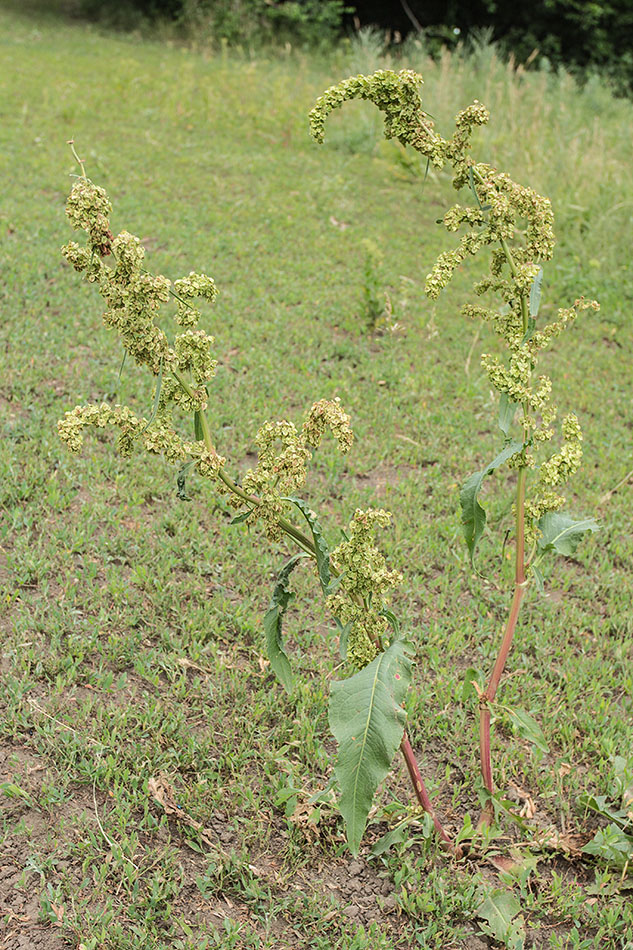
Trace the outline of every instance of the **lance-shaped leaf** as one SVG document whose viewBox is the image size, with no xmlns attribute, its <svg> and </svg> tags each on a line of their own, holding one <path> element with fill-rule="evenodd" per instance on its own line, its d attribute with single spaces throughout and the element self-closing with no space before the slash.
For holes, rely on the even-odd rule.
<svg viewBox="0 0 633 950">
<path fill-rule="evenodd" d="M 338 745 L 338 751 L 335 772 L 341 791 L 339 807 L 345 823 L 348 843 L 352 852 L 356 855 L 366 826 L 367 818 L 376 790 L 387 774 L 403 737 L 406 715 L 402 706 L 411 676 L 411 663 L 406 654 L 407 646 L 406 641 L 398 640 L 358 673 L 344 680 L 332 683 L 329 707 L 329 724 Z"/>
<path fill-rule="evenodd" d="M 500 706 L 508 715 L 514 727 L 520 736 L 532 743 L 538 748 L 545 753 L 549 753 L 549 747 L 540 726 L 535 719 L 524 710 L 507 706 Z"/>
<path fill-rule="evenodd" d="M 321 527 L 316 514 L 304 501 L 293 496 L 289 496 L 285 500 L 290 501 L 301 511 L 309 525 L 315 545 L 317 566 L 320 581 L 324 594 L 329 594 L 330 574 L 330 570 L 329 549 L 324 537 Z"/>
<path fill-rule="evenodd" d="M 266 640 L 267 652 L 272 668 L 277 677 L 287 691 L 292 693 L 293 685 L 293 678 L 289 660 L 283 648 L 282 631 L 282 618 L 294 594 L 289 588 L 289 578 L 292 571 L 300 561 L 309 556 L 301 553 L 292 557 L 284 566 L 280 572 L 272 595 L 270 607 L 264 618 L 264 631 Z"/>
<path fill-rule="evenodd" d="M 564 513 L 554 512 L 549 512 L 542 516 L 538 523 L 541 534 L 538 543 L 538 547 L 542 552 L 553 550 L 565 556 L 572 556 L 585 533 L 598 530 L 598 524 L 593 518 L 576 521 Z"/>
<path fill-rule="evenodd" d="M 470 476 L 462 488 L 460 495 L 460 502 L 462 510 L 462 522 L 465 538 L 472 563 L 474 556 L 475 549 L 483 532 L 486 521 L 486 513 L 477 499 L 484 477 L 492 472 L 514 455 L 522 450 L 524 443 L 517 441 L 511 441 L 485 469 Z"/>
</svg>

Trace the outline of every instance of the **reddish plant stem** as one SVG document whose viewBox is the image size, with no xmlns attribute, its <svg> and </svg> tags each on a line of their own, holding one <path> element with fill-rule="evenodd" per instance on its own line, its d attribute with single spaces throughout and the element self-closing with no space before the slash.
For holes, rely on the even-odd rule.
<svg viewBox="0 0 633 950">
<path fill-rule="evenodd" d="M 417 763 L 414 752 L 407 734 L 405 731 L 400 747 L 419 803 L 424 810 L 430 815 L 436 832 L 445 848 L 453 854 L 457 854 L 457 850 L 452 840 L 440 822 L 433 807 Z"/>
<path fill-rule="evenodd" d="M 494 702 L 499 683 L 504 670 L 514 637 L 519 613 L 525 590 L 525 489 L 526 471 L 523 467 L 519 472 L 516 507 L 516 542 L 515 587 L 511 608 L 503 638 L 487 688 L 480 696 L 480 752 L 481 772 L 484 785 L 490 795 L 494 793 L 491 758 L 491 739 L 490 728 L 491 720 L 490 703 Z"/>
</svg>

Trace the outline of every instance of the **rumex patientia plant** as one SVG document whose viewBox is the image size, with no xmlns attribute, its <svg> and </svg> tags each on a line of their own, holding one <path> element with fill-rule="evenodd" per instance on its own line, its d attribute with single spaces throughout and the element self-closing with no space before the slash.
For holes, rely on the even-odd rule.
<svg viewBox="0 0 633 950">
<path fill-rule="evenodd" d="M 201 302 L 213 303 L 217 291 L 210 277 L 194 273 L 173 283 L 144 269 L 144 250 L 138 239 L 124 230 L 114 237 L 109 222 L 111 207 L 105 191 L 88 180 L 82 167 L 66 208 L 70 223 L 87 235 L 87 244 L 67 243 L 64 257 L 98 289 L 106 304 L 104 323 L 116 330 L 127 353 L 155 378 L 153 405 L 147 419 L 128 406 L 104 404 L 76 407 L 59 422 L 60 435 L 72 450 L 79 451 L 85 426 L 117 427 L 123 454 L 140 448 L 163 455 L 179 467 L 179 483 L 192 468 L 223 494 L 237 513 L 232 522 L 259 525 L 269 539 L 287 538 L 298 550 L 281 569 L 263 625 L 270 666 L 286 689 L 293 690 L 293 671 L 282 638 L 282 618 L 292 598 L 290 576 L 300 563 L 311 562 L 337 627 L 348 676 L 331 684 L 328 719 L 339 748 L 334 770 L 340 793 L 339 802 L 351 851 L 357 852 L 376 790 L 385 777 L 399 748 L 404 756 L 417 802 L 430 816 L 443 846 L 456 854 L 459 850 L 434 811 L 407 735 L 404 702 L 411 678 L 411 646 L 388 604 L 402 576 L 388 567 L 375 542 L 376 530 L 389 524 L 389 512 L 357 509 L 340 543 L 330 550 L 316 514 L 296 493 L 305 484 L 308 462 L 328 429 L 346 453 L 353 443 L 350 420 L 337 400 L 320 400 L 309 409 L 300 428 L 287 420 L 264 422 L 257 435 L 258 465 L 235 482 L 213 441 L 208 412 L 212 412 L 213 338 L 198 328 Z M 450 164 L 456 189 L 469 188 L 473 204 L 451 208 L 443 218 L 448 231 L 467 230 L 456 249 L 442 254 L 426 281 L 427 294 L 437 296 L 466 257 L 490 248 L 490 274 L 474 288 L 478 295 L 495 292 L 502 303 L 496 309 L 467 304 L 464 315 L 490 321 L 507 350 L 506 360 L 484 355 L 482 364 L 500 397 L 499 424 L 504 444 L 496 459 L 466 481 L 461 493 L 462 521 L 471 560 L 484 529 L 486 516 L 477 496 L 484 477 L 505 463 L 517 471 L 514 593 L 508 623 L 488 686 L 480 695 L 480 752 L 483 783 L 489 798 L 494 792 L 490 751 L 491 710 L 513 637 L 522 600 L 530 580 L 542 583 L 539 564 L 548 551 L 572 553 L 585 530 L 594 530 L 594 521 L 577 522 L 561 512 L 564 501 L 558 490 L 580 464 L 582 435 L 575 415 L 562 418 L 562 445 L 555 453 L 542 452 L 553 437 L 556 409 L 550 400 L 551 380 L 535 374 L 539 352 L 585 309 L 598 306 L 581 298 L 549 325 L 536 327 L 543 263 L 551 257 L 554 243 L 551 204 L 544 198 L 470 156 L 471 131 L 489 119 L 484 107 L 476 102 L 458 115 L 452 139 L 442 139 L 423 109 L 419 95 L 420 77 L 407 70 L 355 77 L 332 87 L 319 99 L 310 117 L 313 136 L 322 141 L 327 113 L 352 97 L 372 100 L 385 114 L 385 133 L 416 149 L 438 168 Z M 168 304 L 180 329 L 171 342 L 156 320 Z M 292 519 L 293 510 L 308 527 L 299 527 Z M 185 417 L 189 417 L 189 435 L 182 435 Z"/>
<path fill-rule="evenodd" d="M 503 437 L 501 452 L 483 469 L 466 479 L 460 494 L 464 535 L 472 562 L 487 519 L 478 497 L 484 477 L 505 464 L 516 471 L 514 593 L 507 623 L 487 688 L 480 693 L 480 759 L 483 784 L 490 797 L 494 791 L 491 758 L 491 709 L 514 637 L 521 605 L 530 581 L 542 587 L 541 561 L 550 552 L 572 555 L 584 533 L 597 527 L 592 518 L 579 521 L 562 512 L 565 501 L 560 488 L 576 472 L 582 457 L 582 433 L 575 413 L 567 413 L 561 421 L 562 444 L 552 453 L 548 447 L 554 436 L 558 410 L 551 398 L 551 378 L 536 372 L 540 353 L 585 311 L 599 309 L 597 302 L 580 297 L 571 306 L 559 309 L 556 320 L 545 325 L 537 325 L 544 263 L 552 257 L 554 247 L 553 214 L 550 201 L 486 163 L 476 162 L 471 155 L 472 130 L 489 122 L 489 113 L 477 100 L 456 116 L 456 128 L 450 140 L 442 137 L 423 108 L 419 92 L 423 78 L 410 70 L 381 71 L 369 76 L 354 76 L 332 87 L 319 98 L 310 116 L 312 135 L 323 142 L 326 117 L 348 99 L 369 99 L 384 113 L 385 135 L 417 150 L 438 170 L 447 165 L 452 169 L 454 189 L 468 193 L 469 204 L 457 204 L 444 213 L 443 224 L 449 232 L 464 231 L 456 247 L 441 254 L 425 281 L 426 295 L 436 299 L 462 263 L 470 256 L 489 250 L 489 274 L 474 286 L 476 296 L 496 295 L 496 303 L 484 305 L 469 302 L 462 307 L 464 317 L 482 319 L 492 326 L 505 350 L 504 357 L 484 353 L 481 364 L 499 397 L 498 426 Z"/>
</svg>

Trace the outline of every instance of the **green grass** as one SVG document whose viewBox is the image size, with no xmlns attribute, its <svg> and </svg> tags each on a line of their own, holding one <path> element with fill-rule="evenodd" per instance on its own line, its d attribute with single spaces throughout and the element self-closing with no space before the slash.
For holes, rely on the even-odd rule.
<svg viewBox="0 0 633 950">
<path fill-rule="evenodd" d="M 324 804 L 315 825 L 295 811 L 332 773 L 325 700 L 336 663 L 335 635 L 312 582 L 300 577 L 286 627 L 305 684 L 290 699 L 272 679 L 263 659 L 262 619 L 285 549 L 252 542 L 205 483 L 190 481 L 188 503 L 177 500 L 174 470 L 152 458 L 119 459 L 107 441 L 89 436 L 82 456 L 71 458 L 57 439 L 55 422 L 65 409 L 115 392 L 121 353 L 100 322 L 99 298 L 62 263 L 58 247 L 70 237 L 63 209 L 74 166 L 65 141 L 73 137 L 93 179 L 107 188 L 115 207 L 113 223 L 143 237 L 151 269 L 176 277 L 195 269 L 212 274 L 222 293 L 208 320 L 220 360 L 211 413 L 217 447 L 238 471 L 263 420 L 287 415 L 296 420 L 316 398 L 338 395 L 352 416 L 358 444 L 344 462 L 329 445 L 320 450 L 306 494 L 333 538 L 357 506 L 385 506 L 396 515 L 384 549 L 407 577 L 396 602 L 417 646 L 416 686 L 408 700 L 412 739 L 449 827 L 459 830 L 465 812 L 477 816 L 475 701 L 461 697 L 465 669 L 489 670 L 507 607 L 511 564 L 499 556 L 510 513 L 511 476 L 491 478 L 487 491 L 489 523 L 476 576 L 469 569 L 459 526 L 458 485 L 497 451 L 492 398 L 477 359 L 494 341 L 458 316 L 478 266 L 465 269 L 437 305 L 423 298 L 424 275 L 451 239 L 435 224 L 453 198 L 449 180 L 411 164 L 396 145 L 383 141 L 379 114 L 357 103 L 333 117 L 325 147 L 310 143 L 306 115 L 317 93 L 341 76 L 385 64 L 368 39 L 320 61 L 297 54 L 222 57 L 120 37 L 17 12 L 0 12 L 0 166 L 6 186 L 0 211 L 2 418 L 0 561 L 2 660 L 0 910 L 9 949 L 22 933 L 46 947 L 125 948 L 177 947 L 484 948 L 475 914 L 485 887 L 514 887 L 533 947 L 627 947 L 633 939 L 632 905 L 618 878 L 589 859 L 547 852 L 522 833 L 538 863 L 522 880 L 510 881 L 485 860 L 454 866 L 419 834 L 382 858 L 370 858 L 368 846 L 400 816 L 409 792 L 400 762 L 385 787 L 359 862 L 351 862 L 336 813 Z M 501 719 L 494 740 L 499 785 L 536 802 L 535 826 L 552 826 L 576 847 L 592 836 L 597 820 L 578 803 L 582 793 L 609 794 L 615 754 L 632 760 L 631 485 L 603 498 L 631 469 L 631 424 L 631 103 L 615 99 L 595 80 L 580 92 L 568 77 L 511 71 L 488 49 L 432 64 L 413 46 L 406 61 L 425 75 L 425 104 L 445 131 L 453 115 L 476 96 L 492 110 L 491 124 L 476 138 L 477 153 L 553 199 L 560 243 L 544 282 L 544 314 L 585 294 L 603 306 L 557 342 L 547 360 L 560 410 L 575 409 L 585 430 L 586 456 L 569 504 L 577 515 L 598 515 L 602 530 L 550 571 L 547 597 L 530 594 L 499 699 L 531 710 L 543 728 L 551 753 L 534 751 Z M 363 318 L 364 237 L 380 247 L 385 286 L 396 299 L 402 276 L 411 283 L 401 334 L 369 337 Z M 147 413 L 152 402 L 148 379 L 126 365 L 118 397 Z M 153 801 L 147 784 L 160 776 L 180 807 L 172 815 Z"/>
</svg>

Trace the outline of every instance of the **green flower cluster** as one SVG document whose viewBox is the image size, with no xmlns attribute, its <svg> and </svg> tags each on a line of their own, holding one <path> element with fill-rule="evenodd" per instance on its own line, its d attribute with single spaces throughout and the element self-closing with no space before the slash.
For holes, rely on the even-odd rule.
<svg viewBox="0 0 633 950">
<path fill-rule="evenodd" d="M 354 439 L 349 420 L 338 399 L 317 401 L 306 414 L 300 431 L 289 421 L 266 422 L 257 433 L 258 461 L 256 468 L 245 473 L 241 489 L 222 473 L 226 460 L 206 440 L 184 441 L 173 428 L 174 409 L 189 413 L 204 413 L 209 402 L 208 383 L 214 377 L 217 361 L 210 356 L 214 338 L 196 328 L 201 315 L 196 302 L 203 299 L 212 304 L 218 294 L 213 278 L 192 272 L 172 284 L 165 276 L 149 274 L 144 268 L 145 251 L 139 238 L 124 230 L 113 238 L 108 221 L 112 208 L 104 190 L 82 176 L 73 187 L 65 210 L 74 228 L 87 233 L 87 247 L 71 242 L 61 250 L 68 262 L 90 282 L 96 284 L 106 303 L 103 323 L 117 331 L 127 352 L 140 364 L 148 366 L 156 378 L 154 393 L 155 411 L 150 421 L 137 417 L 129 407 L 101 405 L 77 406 L 58 423 L 59 434 L 72 451 L 80 451 L 85 426 L 118 427 L 120 450 L 129 455 L 135 443 L 180 465 L 190 459 L 199 475 L 220 480 L 217 486 L 235 508 L 249 508 L 249 521 L 261 520 L 268 537 L 279 540 L 283 532 L 279 522 L 290 505 L 285 498 L 305 482 L 307 463 L 328 429 L 335 438 L 341 452 L 348 452 Z M 164 332 L 155 324 L 161 306 L 173 298 L 177 304 L 175 320 L 183 328 L 170 345 Z M 104 263 L 103 256 L 112 256 L 113 266 Z"/>
<path fill-rule="evenodd" d="M 385 558 L 374 543 L 375 528 L 389 526 L 391 514 L 381 509 L 357 509 L 349 525 L 347 538 L 331 553 L 332 562 L 340 576 L 340 583 L 335 593 L 328 598 L 328 606 L 343 625 L 349 625 L 347 657 L 352 668 L 360 669 L 369 664 L 383 647 L 383 641 L 388 629 L 387 621 L 381 612 L 388 603 L 391 591 L 402 582 L 402 574 L 387 569 Z"/>
<path fill-rule="evenodd" d="M 489 273 L 474 286 L 478 296 L 491 292 L 500 296 L 504 305 L 497 309 L 467 303 L 461 312 L 488 321 L 510 352 L 508 365 L 497 356 L 484 354 L 481 362 L 493 387 L 522 409 L 523 449 L 510 459 L 509 465 L 519 468 L 536 468 L 536 460 L 529 448 L 551 440 L 557 411 L 551 402 L 551 380 L 536 373 L 538 354 L 573 321 L 582 310 L 599 309 L 596 301 L 577 300 L 573 307 L 559 310 L 557 321 L 537 330 L 535 316 L 539 303 L 532 301 L 533 291 L 539 296 L 541 264 L 551 258 L 555 244 L 551 201 L 489 165 L 475 162 L 470 155 L 472 132 L 489 121 L 489 112 L 477 100 L 456 116 L 454 136 L 447 140 L 437 133 L 419 98 L 423 77 L 410 70 L 394 71 L 382 70 L 370 76 L 353 76 L 328 89 L 317 101 L 310 117 L 312 135 L 318 142 L 323 142 L 325 121 L 330 112 L 352 98 L 372 101 L 384 113 L 386 137 L 397 137 L 402 144 L 412 146 L 438 168 L 451 165 L 455 189 L 470 188 L 473 205 L 456 204 L 446 212 L 442 221 L 450 234 L 465 229 L 457 246 L 441 254 L 426 279 L 425 288 L 428 297 L 437 298 L 464 260 L 488 247 L 490 255 Z M 545 511 L 558 509 L 564 500 L 554 490 L 577 469 L 582 455 L 580 431 L 571 426 L 569 415 L 563 423 L 563 448 L 541 464 L 538 474 L 536 499 L 527 506 L 528 530 L 534 537 L 536 521 Z"/>
<path fill-rule="evenodd" d="M 245 491 L 259 497 L 259 502 L 253 511 L 251 520 L 262 519 L 267 535 L 275 541 L 282 536 L 278 521 L 288 506 L 284 499 L 298 489 L 306 481 L 307 465 L 312 453 L 320 444 L 325 431 L 329 429 L 337 440 L 340 452 L 345 453 L 351 448 L 353 437 L 349 417 L 342 408 L 338 399 L 328 400 L 323 399 L 313 405 L 307 413 L 301 431 L 297 431 L 294 424 L 286 420 L 265 423 L 257 433 L 258 459 L 257 467 L 246 472 L 241 485 Z"/>
<path fill-rule="evenodd" d="M 104 403 L 96 405 L 78 406 L 65 414 L 64 418 L 58 422 L 58 431 L 61 438 L 74 453 L 80 451 L 83 443 L 83 430 L 89 426 L 106 429 L 112 427 L 119 429 L 117 447 L 122 455 L 129 456 L 132 452 L 136 443 L 141 439 L 147 451 L 157 454 L 164 454 L 170 462 L 183 462 L 187 453 L 185 447 L 175 432 L 162 425 L 148 426 L 146 419 L 137 417 L 129 407 L 118 405 L 113 406 Z"/>
<path fill-rule="evenodd" d="M 427 155 L 435 167 L 442 167 L 445 160 L 444 141 L 434 133 L 432 121 L 423 110 L 418 88 L 422 85 L 422 77 L 413 71 L 405 69 L 397 73 L 389 70 L 380 70 L 370 76 L 361 75 L 349 78 L 329 88 L 316 102 L 309 116 L 311 134 L 319 144 L 324 140 L 326 119 L 333 110 L 339 108 L 348 100 L 362 99 L 371 101 L 384 113 L 385 138 L 396 138 L 403 144 L 408 144 Z"/>
<path fill-rule="evenodd" d="M 216 476 L 224 461 L 215 451 L 209 452 L 202 443 L 183 442 L 173 428 L 172 415 L 176 406 L 187 412 L 206 409 L 208 400 L 207 383 L 214 376 L 216 361 L 211 356 L 212 338 L 203 331 L 193 329 L 201 313 L 190 302 L 202 297 L 212 302 L 218 293 L 211 277 L 193 273 L 175 282 L 174 289 L 166 276 L 149 274 L 144 268 L 145 251 L 138 237 L 125 230 L 114 237 L 110 230 L 109 218 L 112 208 L 104 190 L 83 177 L 77 180 L 68 199 L 66 213 L 73 227 L 86 233 L 87 245 L 83 247 L 72 241 L 61 249 L 65 259 L 91 283 L 96 283 L 106 305 L 103 320 L 105 325 L 117 331 L 126 350 L 138 364 L 147 366 L 155 376 L 159 390 L 157 411 L 151 423 L 137 418 L 129 408 L 108 405 L 76 407 L 58 424 L 60 435 L 73 451 L 79 451 L 85 426 L 107 427 L 112 424 L 120 429 L 119 448 L 127 454 L 140 439 L 147 451 L 164 455 L 168 461 L 181 463 L 190 456 L 201 474 Z M 175 295 L 177 299 L 177 321 L 185 328 L 170 347 L 166 334 L 155 324 L 160 308 Z M 179 380 L 180 373 L 189 381 L 186 390 Z M 103 257 L 112 257 L 113 267 L 105 263 Z"/>
</svg>

